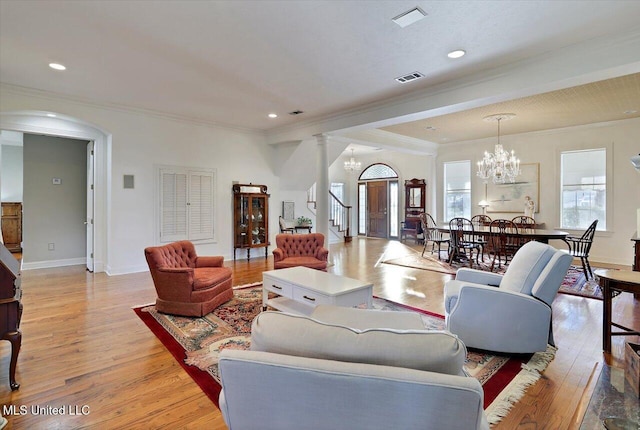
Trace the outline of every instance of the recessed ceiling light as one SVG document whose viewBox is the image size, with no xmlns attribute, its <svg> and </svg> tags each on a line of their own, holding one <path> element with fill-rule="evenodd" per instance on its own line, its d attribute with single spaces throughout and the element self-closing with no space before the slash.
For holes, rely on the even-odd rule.
<svg viewBox="0 0 640 430">
<path fill-rule="evenodd" d="M 392 19 L 396 24 L 403 28 L 416 22 L 420 20 L 427 15 L 421 9 L 416 7 L 397 16 Z"/>
<path fill-rule="evenodd" d="M 50 62 L 49 67 L 53 69 L 63 71 L 61 70 L 66 70 L 66 68 L 64 65 L 57 63 L 51 63 Z"/>
<path fill-rule="evenodd" d="M 452 59 L 459 58 L 465 55 L 467 53 L 463 50 L 455 50 L 450 52 L 446 55 L 450 58 L 454 58 Z"/>
<path fill-rule="evenodd" d="M 277 114 L 273 113 L 269 113 L 268 116 L 270 118 L 277 118 L 278 116 Z"/>
<path fill-rule="evenodd" d="M 46 116 L 49 117 L 56 117 L 56 115 L 51 113 L 47 113 Z"/>
</svg>

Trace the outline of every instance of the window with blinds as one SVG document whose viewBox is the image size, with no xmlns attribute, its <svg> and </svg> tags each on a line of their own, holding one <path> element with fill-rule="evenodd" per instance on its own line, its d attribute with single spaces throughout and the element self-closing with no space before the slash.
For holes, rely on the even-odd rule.
<svg viewBox="0 0 640 430">
<path fill-rule="evenodd" d="M 215 171 L 211 170 L 183 168 L 179 167 L 164 167 L 159 169 L 160 225 L 160 242 L 170 242 L 180 240 L 202 241 L 214 239 L 214 205 Z"/>
</svg>

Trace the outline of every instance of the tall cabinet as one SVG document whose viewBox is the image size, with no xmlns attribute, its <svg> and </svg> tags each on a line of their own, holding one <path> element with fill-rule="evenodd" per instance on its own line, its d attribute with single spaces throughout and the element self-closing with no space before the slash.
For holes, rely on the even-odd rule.
<svg viewBox="0 0 640 430">
<path fill-rule="evenodd" d="M 11 252 L 21 252 L 22 232 L 22 203 L 18 202 L 1 202 L 1 229 L 4 243 L 7 249 Z"/>
<path fill-rule="evenodd" d="M 234 184 L 232 189 L 234 198 L 234 260 L 236 259 L 236 249 L 247 249 L 247 259 L 250 258 L 251 249 L 258 248 L 265 248 L 265 259 L 268 255 L 269 237 L 268 208 L 269 196 L 266 185 L 242 184 Z"/>
</svg>

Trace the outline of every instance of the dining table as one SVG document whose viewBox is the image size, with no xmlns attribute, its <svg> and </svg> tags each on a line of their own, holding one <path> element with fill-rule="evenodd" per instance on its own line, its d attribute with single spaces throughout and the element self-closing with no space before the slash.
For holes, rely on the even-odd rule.
<svg viewBox="0 0 640 430">
<path fill-rule="evenodd" d="M 505 230 L 506 235 L 531 240 L 533 240 L 548 244 L 550 240 L 561 240 L 568 244 L 566 238 L 570 233 L 561 230 L 549 229 L 523 228 L 519 228 L 517 231 L 510 229 Z M 473 232 L 477 235 L 488 237 L 498 235 L 498 230 L 491 231 L 489 226 L 474 226 Z M 440 232 L 448 233 L 450 229 L 449 224 L 442 224 L 437 227 Z"/>
<path fill-rule="evenodd" d="M 565 231 L 552 229 L 521 228 L 515 229 L 506 228 L 505 235 L 519 239 L 522 239 L 522 245 L 528 241 L 537 241 L 543 243 L 548 244 L 550 240 L 561 240 L 565 242 L 570 250 L 570 246 L 566 239 L 569 233 Z M 474 226 L 473 231 L 474 235 L 483 237 L 486 243 L 491 243 L 491 236 L 497 236 L 501 233 L 495 229 L 491 231 L 490 226 L 486 225 L 482 226 Z M 437 226 L 438 231 L 449 234 L 450 230 L 449 224 L 442 224 Z M 467 257 L 454 251 L 454 255 L 449 254 L 450 260 L 454 259 L 458 260 Z M 451 248 L 449 252 L 451 253 Z"/>
</svg>

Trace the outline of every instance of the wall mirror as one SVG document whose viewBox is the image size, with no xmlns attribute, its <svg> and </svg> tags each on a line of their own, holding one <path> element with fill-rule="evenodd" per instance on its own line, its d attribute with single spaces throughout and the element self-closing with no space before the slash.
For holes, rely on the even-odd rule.
<svg viewBox="0 0 640 430">
<path fill-rule="evenodd" d="M 415 179 L 407 180 L 405 182 L 405 209 L 420 209 L 424 210 L 425 203 L 425 199 L 426 181 L 423 179 Z"/>
</svg>

